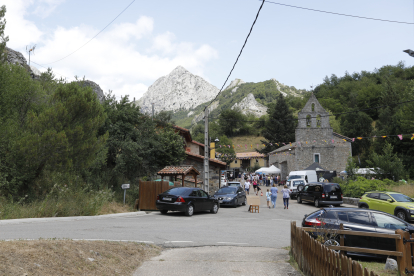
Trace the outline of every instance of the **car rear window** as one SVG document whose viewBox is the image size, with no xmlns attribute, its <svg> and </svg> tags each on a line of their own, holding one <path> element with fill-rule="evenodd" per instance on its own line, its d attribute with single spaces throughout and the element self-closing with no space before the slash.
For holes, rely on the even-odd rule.
<svg viewBox="0 0 414 276">
<path fill-rule="evenodd" d="M 327 184 L 325 185 L 324 186 L 324 191 L 329 193 L 330 192 L 341 192 L 341 189 L 339 185 L 337 184 Z"/>
<path fill-rule="evenodd" d="M 224 187 L 220 189 L 216 192 L 218 193 L 221 193 L 232 194 L 236 193 L 237 187 Z"/>
<path fill-rule="evenodd" d="M 321 215 L 321 218 L 330 219 L 337 219 L 337 216 L 335 211 L 332 211 L 328 209 L 324 209 L 325 213 L 324 211 Z"/>
<path fill-rule="evenodd" d="M 319 210 L 317 211 L 316 211 L 307 216 L 308 219 L 315 218 L 315 217 L 319 217 L 323 211 L 324 210 Z"/>
<path fill-rule="evenodd" d="M 189 189 L 185 188 L 172 188 L 164 192 L 164 194 L 179 196 L 186 195 L 189 191 Z"/>
<path fill-rule="evenodd" d="M 303 180 L 299 180 L 297 181 L 292 181 L 293 183 L 293 187 L 295 187 L 299 185 L 304 185 L 305 184 Z"/>
</svg>

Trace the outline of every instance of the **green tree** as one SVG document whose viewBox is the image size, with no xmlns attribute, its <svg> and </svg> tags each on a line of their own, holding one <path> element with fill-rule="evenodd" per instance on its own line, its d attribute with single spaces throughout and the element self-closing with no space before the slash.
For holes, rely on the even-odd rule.
<svg viewBox="0 0 414 276">
<path fill-rule="evenodd" d="M 348 179 L 355 180 L 357 177 L 357 172 L 359 168 L 356 163 L 353 157 L 350 155 L 348 158 L 346 167 L 347 177 Z"/>
<path fill-rule="evenodd" d="M 229 137 L 231 137 L 235 136 L 240 133 L 240 129 L 245 128 L 245 126 L 246 116 L 242 114 L 240 110 L 236 109 L 232 110 L 233 109 L 226 109 L 221 112 L 219 118 L 220 131 L 224 134 Z"/>
<path fill-rule="evenodd" d="M 266 140 L 261 140 L 261 143 L 266 145 L 263 149 L 257 151 L 261 153 L 268 153 L 284 145 L 280 143 L 295 142 L 295 134 L 296 122 L 294 119 L 292 112 L 286 102 L 283 95 L 281 93 L 277 100 L 276 104 L 273 105 L 268 109 L 269 119 L 266 123 L 262 134 Z M 275 144 L 279 142 L 279 146 Z"/>
<path fill-rule="evenodd" d="M 5 50 L 6 44 L 7 43 L 9 39 L 8 36 L 5 36 L 4 32 L 6 24 L 5 14 L 6 12 L 6 6 L 4 5 L 0 7 L 0 63 L 5 62 L 6 60 L 6 54 Z"/>
<path fill-rule="evenodd" d="M 235 151 L 233 147 L 232 142 L 227 136 L 223 135 L 222 135 L 220 136 L 219 137 L 219 142 L 216 142 L 216 151 L 219 155 L 218 159 L 224 162 L 226 162 L 227 166 L 229 166 L 231 162 L 235 160 L 236 156 Z"/>
<path fill-rule="evenodd" d="M 376 173 L 383 176 L 383 177 L 393 179 L 395 182 L 405 177 L 405 173 L 404 166 L 401 159 L 397 155 L 397 154 L 393 152 L 394 148 L 390 143 L 386 143 L 383 149 L 383 153 L 384 154 L 380 155 L 374 152 L 371 156 L 371 160 L 367 160 L 367 162 L 373 169 Z"/>
</svg>

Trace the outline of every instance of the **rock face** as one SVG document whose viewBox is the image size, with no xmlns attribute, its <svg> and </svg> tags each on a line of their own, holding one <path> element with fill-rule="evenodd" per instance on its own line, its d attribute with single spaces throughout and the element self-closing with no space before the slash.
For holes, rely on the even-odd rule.
<svg viewBox="0 0 414 276">
<path fill-rule="evenodd" d="M 238 86 L 246 82 L 242 81 L 244 80 L 238 79 L 237 78 L 231 82 L 230 85 L 228 85 L 225 89 L 225 90 L 233 88 L 235 89 L 232 89 L 232 93 L 236 92 L 238 88 Z"/>
<path fill-rule="evenodd" d="M 32 77 L 33 78 L 37 78 L 40 76 L 40 72 L 36 67 L 36 71 L 35 73 L 27 63 L 27 61 L 23 55 L 19 52 L 13 50 L 7 47 L 5 47 L 5 48 L 7 55 L 7 62 L 12 64 L 16 64 L 21 66 L 25 68 L 30 74 Z"/>
<path fill-rule="evenodd" d="M 192 121 L 192 124 L 194 124 L 204 119 L 204 112 L 202 112 L 197 115 L 195 115 Z M 214 101 L 208 108 L 208 109 L 210 113 L 214 110 L 219 106 L 219 101 Z M 191 110 L 190 114 L 192 112 Z"/>
<path fill-rule="evenodd" d="M 297 97 L 301 97 L 303 92 L 305 92 L 305 90 L 299 90 L 292 86 L 292 87 L 285 85 L 276 80 L 277 79 L 272 78 L 271 80 L 275 82 L 277 89 L 281 92 L 283 96 L 291 95 Z"/>
<path fill-rule="evenodd" d="M 154 109 L 156 113 L 163 110 L 168 111 L 188 110 L 213 99 L 217 94 L 219 90 L 214 86 L 210 84 L 202 78 L 191 73 L 181 66 L 177 66 L 169 75 L 161 77 L 152 84 L 142 98 L 138 100 L 138 105 L 140 106 L 143 113 L 152 113 L 152 103 L 154 103 Z"/>
<path fill-rule="evenodd" d="M 79 83 L 83 86 L 91 87 L 94 92 L 96 93 L 98 98 L 101 103 L 104 101 L 104 95 L 103 91 L 100 87 L 99 85 L 92 81 L 88 80 L 79 81 Z"/>
<path fill-rule="evenodd" d="M 233 105 L 231 109 L 237 109 L 241 110 L 242 113 L 246 115 L 251 114 L 255 115 L 256 117 L 260 117 L 267 114 L 267 107 L 257 102 L 252 93 L 249 93 L 242 101 Z"/>
</svg>

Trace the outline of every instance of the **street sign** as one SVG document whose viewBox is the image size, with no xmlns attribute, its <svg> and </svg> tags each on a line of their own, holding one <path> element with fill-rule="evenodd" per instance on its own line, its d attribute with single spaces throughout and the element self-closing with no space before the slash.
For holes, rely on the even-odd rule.
<svg viewBox="0 0 414 276">
<path fill-rule="evenodd" d="M 130 184 L 122 184 L 121 188 L 122 186 L 122 189 L 129 189 L 130 188 Z"/>
</svg>

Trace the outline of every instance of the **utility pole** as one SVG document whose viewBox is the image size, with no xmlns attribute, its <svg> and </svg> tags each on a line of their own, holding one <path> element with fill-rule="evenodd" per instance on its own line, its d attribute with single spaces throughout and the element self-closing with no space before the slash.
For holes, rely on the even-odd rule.
<svg viewBox="0 0 414 276">
<path fill-rule="evenodd" d="M 207 193 L 209 193 L 209 152 L 208 125 L 208 121 L 209 111 L 207 106 L 204 111 L 205 129 L 205 135 L 204 144 L 205 148 L 204 165 L 204 188 Z"/>
<path fill-rule="evenodd" d="M 36 47 L 36 45 L 35 45 L 31 47 L 30 46 L 26 46 L 26 51 L 28 52 L 29 56 L 29 68 L 30 66 L 30 60 L 31 52 L 33 52 L 33 54 Z"/>
</svg>

